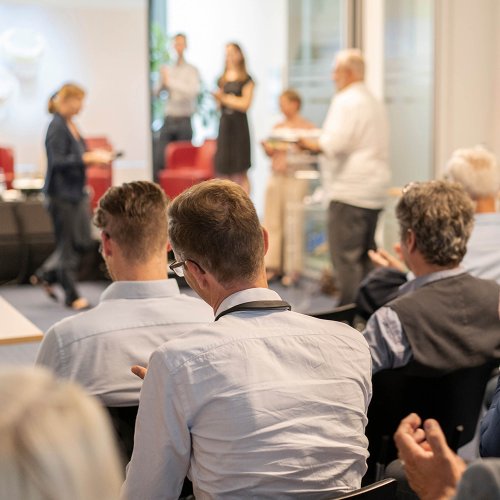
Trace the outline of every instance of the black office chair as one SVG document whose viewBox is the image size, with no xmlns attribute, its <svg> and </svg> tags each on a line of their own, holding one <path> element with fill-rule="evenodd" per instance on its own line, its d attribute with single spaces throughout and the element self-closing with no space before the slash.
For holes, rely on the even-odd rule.
<svg viewBox="0 0 500 500">
<path fill-rule="evenodd" d="M 336 500 L 396 500 L 397 484 L 396 479 L 388 478 L 380 481 L 376 482 L 344 495 L 340 497 L 336 497 Z"/>
<path fill-rule="evenodd" d="M 134 443 L 135 424 L 138 410 L 138 406 L 131 406 L 129 407 L 106 407 L 107 410 L 112 422 L 122 459 L 123 463 L 126 465 L 130 460 L 132 454 Z"/>
<path fill-rule="evenodd" d="M 368 471 L 363 480 L 364 485 L 376 480 L 376 469 L 394 460 L 398 456 L 392 437 L 402 418 L 413 412 L 417 413 L 422 419 L 433 418 L 439 422 L 450 445 L 459 448 L 473 439 L 478 421 L 486 385 L 497 362 L 490 362 L 477 367 L 461 369 L 445 375 L 430 377 L 409 375 L 406 368 L 381 371 L 373 376 L 373 395 L 368 411 L 368 424 L 366 429 L 369 445 Z M 457 433 L 458 427 L 462 431 Z"/>
<path fill-rule="evenodd" d="M 349 324 L 350 326 L 354 326 L 355 318 L 357 313 L 357 309 L 356 304 L 353 303 L 342 306 L 340 306 L 332 310 L 332 311 L 314 314 L 310 314 L 315 318 L 342 322 Z"/>
</svg>

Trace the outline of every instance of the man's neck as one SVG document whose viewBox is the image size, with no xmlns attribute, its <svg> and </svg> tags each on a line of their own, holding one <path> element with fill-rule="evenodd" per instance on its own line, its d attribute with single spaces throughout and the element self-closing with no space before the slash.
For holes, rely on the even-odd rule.
<svg viewBox="0 0 500 500">
<path fill-rule="evenodd" d="M 257 288 L 268 288 L 268 285 L 265 271 L 254 280 L 245 280 L 226 286 L 219 285 L 207 302 L 211 305 L 215 314 L 222 302 L 228 297 L 234 294 L 248 289 Z"/>
<path fill-rule="evenodd" d="M 124 261 L 122 265 L 117 265 L 117 269 L 113 269 L 113 277 L 114 281 L 148 281 L 163 280 L 168 278 L 168 274 L 166 264 L 166 259 L 152 259 L 151 261 L 144 263 L 132 263 Z"/>
</svg>

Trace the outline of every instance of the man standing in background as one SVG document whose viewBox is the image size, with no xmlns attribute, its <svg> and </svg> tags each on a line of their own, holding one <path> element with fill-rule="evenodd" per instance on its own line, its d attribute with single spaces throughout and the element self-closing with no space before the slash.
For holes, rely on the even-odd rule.
<svg viewBox="0 0 500 500">
<path fill-rule="evenodd" d="M 178 56 L 175 64 L 171 66 L 162 66 L 160 73 L 160 90 L 168 90 L 168 97 L 165 108 L 165 116 L 164 123 L 160 131 L 159 143 L 154 164 L 154 179 L 157 180 L 158 172 L 164 168 L 164 151 L 169 142 L 178 141 L 190 141 L 193 135 L 191 121 L 191 117 L 196 109 L 196 100 L 200 90 L 200 76 L 197 68 L 185 61 L 184 52 L 187 46 L 187 40 L 184 34 L 178 33 L 173 40 L 173 47 Z"/>
<path fill-rule="evenodd" d="M 390 169 L 388 165 L 388 127 L 386 115 L 381 103 L 377 101 L 364 84 L 365 63 L 361 52 L 355 48 L 338 52 L 332 76 L 337 89 L 324 122 L 321 135 L 318 141 L 303 139 L 299 143 L 303 148 L 322 154 L 321 165 L 323 184 L 329 204 L 328 217 L 328 235 L 331 258 L 338 287 L 340 291 L 340 306 L 354 301 L 361 280 L 372 267 L 367 251 L 375 248 L 374 236 L 380 211 L 384 207 L 390 180 Z"/>
</svg>

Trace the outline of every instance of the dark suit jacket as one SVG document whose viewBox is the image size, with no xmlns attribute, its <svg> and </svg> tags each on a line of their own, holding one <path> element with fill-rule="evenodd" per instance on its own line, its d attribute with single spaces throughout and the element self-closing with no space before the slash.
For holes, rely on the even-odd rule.
<svg viewBox="0 0 500 500">
<path fill-rule="evenodd" d="M 500 376 L 492 402 L 488 411 L 481 422 L 480 435 L 480 455 L 483 457 L 500 457 Z"/>
<path fill-rule="evenodd" d="M 48 163 L 44 189 L 45 194 L 51 197 L 75 202 L 83 198 L 86 181 L 85 166 L 83 162 L 82 156 L 85 151 L 85 144 L 83 139 L 78 140 L 74 138 L 67 126 L 64 118 L 60 115 L 56 113 L 48 128 L 45 143 Z"/>
</svg>

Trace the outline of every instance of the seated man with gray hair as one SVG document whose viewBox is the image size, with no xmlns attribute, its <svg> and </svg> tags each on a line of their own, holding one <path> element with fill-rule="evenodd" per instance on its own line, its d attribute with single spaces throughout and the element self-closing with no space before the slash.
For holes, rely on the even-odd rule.
<svg viewBox="0 0 500 500">
<path fill-rule="evenodd" d="M 467 245 L 467 252 L 462 262 L 462 266 L 474 276 L 487 279 L 493 279 L 500 284 L 500 215 L 497 211 L 497 199 L 500 186 L 500 173 L 498 164 L 494 155 L 482 147 L 476 146 L 475 148 L 461 149 L 455 151 L 448 162 L 447 169 L 447 175 L 450 180 L 460 183 L 474 202 L 475 208 L 474 227 Z"/>
<path fill-rule="evenodd" d="M 253 204 L 242 188 L 230 181 L 212 180 L 193 186 L 174 199 L 169 208 L 169 237 L 177 262 L 171 265 L 214 310 L 215 323 L 198 326 L 185 335 L 164 343 L 151 357 L 142 389 L 135 436 L 135 445 L 123 491 L 124 499 L 177 499 L 186 474 L 192 481 L 196 498 L 330 498 L 338 493 L 358 488 L 366 470 L 367 440 L 364 434 L 367 408 L 371 395 L 371 372 L 368 346 L 360 333 L 345 324 L 321 320 L 290 311 L 289 305 L 267 287 L 264 257 L 268 244 L 267 232 L 261 226 Z M 134 367 L 135 372 L 144 375 L 145 369 Z"/>
<path fill-rule="evenodd" d="M 427 412 L 441 419 L 447 418 L 446 433 L 452 433 L 457 425 L 463 425 L 464 431 L 457 444 L 467 441 L 474 432 L 484 389 L 495 360 L 500 360 L 499 286 L 496 282 L 473 277 L 460 266 L 473 225 L 474 211 L 471 199 L 459 184 L 442 181 L 432 181 L 424 183 L 414 183 L 405 188 L 396 208 L 396 213 L 400 228 L 401 249 L 406 264 L 416 277 L 400 287 L 398 296 L 371 316 L 363 333 L 370 347 L 373 371 L 373 397 L 370 407 L 367 432 L 372 457 L 379 458 L 378 453 L 388 460 L 395 458 L 392 444 L 382 445 L 381 436 L 391 436 L 396 429 L 397 422 L 410 411 Z"/>
</svg>

